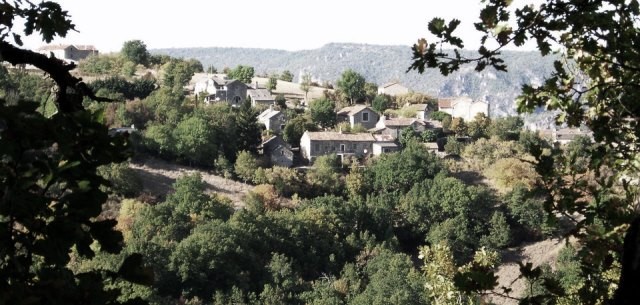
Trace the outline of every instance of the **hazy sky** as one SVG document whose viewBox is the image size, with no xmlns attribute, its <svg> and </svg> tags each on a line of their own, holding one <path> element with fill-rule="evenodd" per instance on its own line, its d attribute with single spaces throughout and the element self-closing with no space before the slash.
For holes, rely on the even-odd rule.
<svg viewBox="0 0 640 305">
<path fill-rule="evenodd" d="M 71 33 L 64 39 L 57 39 L 55 43 L 93 44 L 102 52 L 118 51 L 126 40 L 139 39 L 144 41 L 148 48 L 191 47 L 239 47 L 272 48 L 290 50 L 313 49 L 330 42 L 347 42 L 392 45 L 412 45 L 418 38 L 427 36 L 427 21 L 434 17 L 457 18 L 463 21 L 461 27 L 472 30 L 472 24 L 477 18 L 480 5 L 478 0 L 397 0 L 389 1 L 323 0 L 314 2 L 301 0 L 187 0 L 173 1 L 159 0 L 153 1 L 131 0 L 58 0 L 64 10 L 68 11 L 79 33 Z M 25 46 L 33 48 L 44 44 L 36 39 L 26 39 Z M 477 36 L 465 35 L 474 39 L 466 39 L 468 47 L 477 47 Z"/>
</svg>

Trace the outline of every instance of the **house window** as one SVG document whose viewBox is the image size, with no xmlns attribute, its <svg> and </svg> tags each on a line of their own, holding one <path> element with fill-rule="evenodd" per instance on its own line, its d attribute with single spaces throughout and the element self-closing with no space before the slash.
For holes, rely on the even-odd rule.
<svg viewBox="0 0 640 305">
<path fill-rule="evenodd" d="M 345 144 L 340 144 L 340 151 L 343 152 L 345 151 Z"/>
<path fill-rule="evenodd" d="M 364 122 L 368 122 L 369 120 L 369 113 L 367 112 L 363 112 L 362 115 L 362 121 Z"/>
<path fill-rule="evenodd" d="M 285 126 L 286 125 L 282 124 L 280 126 L 280 130 L 284 130 Z"/>
<path fill-rule="evenodd" d="M 353 151 L 357 150 L 357 145 L 358 144 L 354 143 L 352 145 L 352 150 L 355 150 Z"/>
<path fill-rule="evenodd" d="M 314 147 L 314 151 L 316 151 L 316 152 L 320 150 L 320 145 L 319 144 L 315 144 Z"/>
</svg>

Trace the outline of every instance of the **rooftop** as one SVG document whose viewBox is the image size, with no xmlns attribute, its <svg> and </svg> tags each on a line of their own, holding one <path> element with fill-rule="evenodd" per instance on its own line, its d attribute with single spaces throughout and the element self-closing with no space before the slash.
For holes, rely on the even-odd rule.
<svg viewBox="0 0 640 305">
<path fill-rule="evenodd" d="M 270 108 L 263 111 L 263 112 L 258 115 L 258 120 L 265 119 L 269 119 L 281 113 L 280 111 Z"/>
<path fill-rule="evenodd" d="M 467 101 L 472 102 L 472 99 L 468 97 L 449 97 L 447 98 L 438 98 L 438 107 L 441 108 L 452 108 L 458 103 L 462 101 Z"/>
<path fill-rule="evenodd" d="M 415 111 L 426 111 L 428 107 L 428 104 L 409 104 L 404 107 Z"/>
<path fill-rule="evenodd" d="M 320 141 L 324 140 L 327 141 L 350 141 L 375 142 L 376 140 L 372 134 L 368 133 L 343 133 L 330 131 L 318 132 L 311 132 L 307 131 L 306 133 L 311 140 Z"/>
<path fill-rule="evenodd" d="M 354 115 L 359 112 L 369 107 L 365 105 L 353 105 L 355 106 L 351 106 L 343 108 L 336 113 L 339 115 Z"/>
<path fill-rule="evenodd" d="M 45 51 L 62 50 L 72 46 L 79 50 L 91 50 L 93 51 L 98 50 L 92 45 L 80 45 L 60 44 L 49 44 L 51 45 L 46 45 L 39 48 L 38 49 L 38 50 Z"/>
<path fill-rule="evenodd" d="M 385 119 L 384 123 L 386 127 L 407 127 L 411 125 L 419 119 L 413 118 L 391 118 L 389 119 Z"/>
<path fill-rule="evenodd" d="M 272 100 L 274 99 L 270 92 L 266 89 L 249 89 L 248 88 L 247 93 L 251 98 L 253 100 Z"/>
</svg>

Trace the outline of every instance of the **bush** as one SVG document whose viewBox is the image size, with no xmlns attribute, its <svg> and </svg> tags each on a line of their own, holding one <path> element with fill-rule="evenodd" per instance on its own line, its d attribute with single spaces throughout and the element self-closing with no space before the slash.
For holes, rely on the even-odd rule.
<svg viewBox="0 0 640 305">
<path fill-rule="evenodd" d="M 98 172 L 101 176 L 108 180 L 111 184 L 110 188 L 115 194 L 129 198 L 137 196 L 142 191 L 142 181 L 137 172 L 129 167 L 128 163 L 112 163 L 112 164 L 99 167 Z"/>
<path fill-rule="evenodd" d="M 446 140 L 446 144 L 444 145 L 444 149 L 448 154 L 455 155 L 461 155 L 462 151 L 464 150 L 465 144 L 457 140 L 457 138 L 452 136 L 448 136 Z"/>
</svg>

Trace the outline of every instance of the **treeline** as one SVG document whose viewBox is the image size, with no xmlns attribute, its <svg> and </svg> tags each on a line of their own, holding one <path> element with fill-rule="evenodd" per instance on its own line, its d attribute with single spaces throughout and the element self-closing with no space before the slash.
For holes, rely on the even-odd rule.
<svg viewBox="0 0 640 305">
<path fill-rule="evenodd" d="M 495 268 L 500 257 L 493 253 L 507 247 L 552 236 L 560 227 L 557 219 L 544 215 L 544 204 L 548 194 L 534 184 L 519 183 L 525 177 L 514 177 L 512 185 L 499 193 L 482 184 L 472 185 L 456 177 L 462 172 L 459 167 L 426 151 L 421 144 L 411 140 L 403 151 L 372 159 L 366 167 L 353 166 L 344 174 L 329 157 L 319 159 L 320 167 L 306 174 L 308 184 L 297 190 L 294 170 L 271 181 L 263 181 L 245 199 L 243 209 L 234 209 L 222 195 L 205 195 L 205 184 L 198 175 L 185 176 L 174 183 L 174 191 L 162 203 L 148 204 L 143 197 L 123 199 L 118 218 L 119 227 L 125 237 L 125 253 L 141 253 L 154 272 L 156 282 L 152 287 L 124 286 L 125 298 L 140 296 L 154 304 L 170 304 L 179 300 L 192 304 L 431 304 L 440 296 L 432 292 L 438 282 L 455 280 L 447 270 L 463 264 L 488 264 Z M 542 149 L 557 159 L 557 166 L 565 166 L 567 158 L 580 161 L 573 168 L 579 172 L 586 156 L 583 152 L 593 148 L 589 141 L 579 141 L 565 149 L 554 148 L 533 134 L 524 132 L 511 139 L 484 138 L 466 146 L 465 151 L 484 141 L 494 141 L 517 151 L 499 150 L 523 157 Z M 556 271 L 547 269 L 545 277 L 559 281 L 567 290 L 584 282 L 584 277 L 570 253 L 575 250 L 570 247 L 563 251 Z M 114 269 L 122 257 L 103 254 L 91 260 L 79 260 L 76 271 L 92 268 Z M 322 188 L 324 193 L 302 198 L 294 194 L 287 199 L 282 196 L 287 191 L 303 192 L 311 188 Z M 483 166 L 507 157 L 494 155 L 477 155 Z M 478 300 L 479 296 L 467 295 L 450 285 L 451 293 Z M 415 262 L 421 245 L 431 245 L 420 250 L 423 263 Z M 264 171 L 285 172 L 290 170 L 276 167 Z M 526 293 L 545 293 L 539 284 L 536 289 Z"/>
<path fill-rule="evenodd" d="M 460 265 L 494 268 L 500 263 L 497 252 L 511 246 L 552 236 L 561 229 L 558 218 L 547 216 L 543 208 L 552 195 L 543 188 L 529 161 L 546 156 L 545 167 L 566 168 L 583 185 L 589 176 L 585 174 L 591 142 L 583 139 L 563 149 L 552 147 L 534 133 L 522 132 L 522 121 L 517 118 L 491 119 L 481 116 L 469 123 L 437 112 L 432 118 L 441 120 L 449 137 L 444 148 L 454 157 L 442 159 L 427 151 L 420 141 L 438 139 L 439 135 L 417 135 L 408 130 L 401 137 L 402 151 L 343 166 L 334 155 L 318 158 L 313 169 L 303 172 L 282 167 L 262 168 L 255 155 L 261 131 L 256 121 L 256 111 L 247 104 L 235 109 L 227 105 L 202 106 L 202 100 L 185 96 L 182 87 L 195 66 L 179 59 L 170 59 L 163 67 L 152 91 L 139 90 L 131 84 L 155 78 L 116 76 L 90 84 L 108 96 L 137 95 L 125 103 L 100 104 L 86 101 L 86 106 L 111 126 L 136 126 L 141 132 L 129 136 L 139 150 L 171 160 L 206 167 L 257 185 L 238 210 L 222 195 L 206 195 L 204 182 L 198 175 L 182 177 L 174 185 L 174 192 L 159 201 L 139 192 L 141 182 L 127 166 L 101 167 L 100 174 L 111 182 L 112 200 L 119 202 L 117 217 L 119 229 L 125 237 L 124 252 L 118 255 L 101 254 L 91 259 L 83 259 L 75 253 L 71 267 L 75 273 L 96 269 L 116 271 L 127 254 L 140 253 L 153 274 L 154 284 L 149 287 L 121 282 L 109 283 L 124 290 L 123 300 L 139 297 L 153 304 L 330 304 L 432 304 L 443 295 L 464 296 L 475 303 L 481 297 L 453 289 L 454 271 Z M 354 92 L 355 84 L 338 88 L 338 94 L 312 102 L 309 112 L 296 113 L 294 132 L 310 125 L 334 129 L 336 102 L 347 104 L 358 99 L 376 99 L 359 75 L 350 73 L 340 81 L 351 79 L 364 86 Z M 577 268 L 568 249 L 556 271 L 545 271 L 546 278 L 556 280 L 568 290 L 583 284 L 585 274 Z M 15 76 L 8 73 L 11 79 L 22 80 L 26 89 L 45 87 L 25 74 Z M 381 112 L 394 103 L 383 96 L 375 104 Z M 528 292 L 544 294 L 545 290 L 539 288 Z M 8 84 L 3 92 L 14 92 Z M 417 96 L 415 101 L 424 101 L 425 96 Z M 489 185 L 480 182 L 488 178 Z"/>
</svg>

